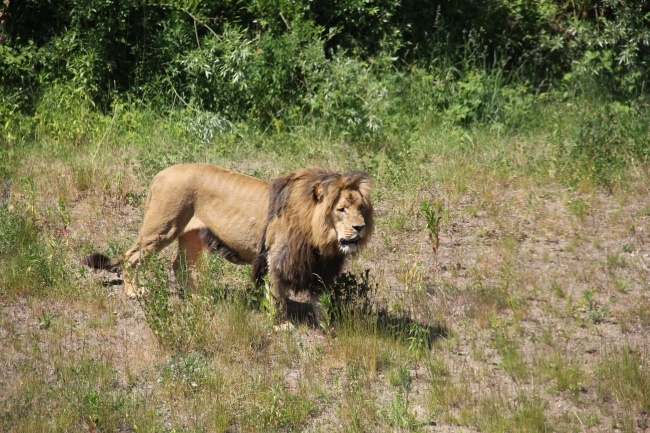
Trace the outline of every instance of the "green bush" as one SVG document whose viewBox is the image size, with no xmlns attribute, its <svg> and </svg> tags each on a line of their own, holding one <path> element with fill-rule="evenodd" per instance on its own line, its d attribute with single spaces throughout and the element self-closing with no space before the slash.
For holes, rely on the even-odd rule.
<svg viewBox="0 0 650 433">
<path fill-rule="evenodd" d="M 534 87 L 550 88 L 558 77 L 579 88 L 583 77 L 597 75 L 604 89 L 627 99 L 645 91 L 649 71 L 643 60 L 649 53 L 650 6 L 642 2 L 625 2 L 618 0 L 544 1 L 499 0 L 440 2 L 377 0 L 370 1 L 344 0 L 325 2 L 259 0 L 251 3 L 216 1 L 195 2 L 178 0 L 162 4 L 153 2 L 73 1 L 26 0 L 4 4 L 0 72 L 3 76 L 3 105 L 29 108 L 40 96 L 40 89 L 55 83 L 66 83 L 76 92 L 86 94 L 99 108 L 108 109 L 118 94 L 129 94 L 153 101 L 196 104 L 196 108 L 214 110 L 224 114 L 264 120 L 295 115 L 295 104 L 320 92 L 313 84 L 313 77 L 327 77 L 327 62 L 344 63 L 340 57 L 373 64 L 387 54 L 393 56 L 396 64 L 379 63 L 386 73 L 396 66 L 443 64 L 459 69 L 459 80 L 473 87 L 477 76 L 465 69 L 469 57 L 478 52 L 505 77 L 524 74 Z"/>
</svg>

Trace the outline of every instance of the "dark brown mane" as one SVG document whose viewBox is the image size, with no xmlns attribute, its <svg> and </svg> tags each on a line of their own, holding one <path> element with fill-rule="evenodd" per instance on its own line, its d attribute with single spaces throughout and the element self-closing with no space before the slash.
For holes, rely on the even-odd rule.
<svg viewBox="0 0 650 433">
<path fill-rule="evenodd" d="M 329 223 L 329 215 L 342 190 L 353 189 L 367 194 L 371 180 L 368 174 L 361 172 L 349 172 L 342 175 L 324 168 L 307 168 L 279 177 L 271 182 L 268 215 L 259 245 L 258 251 L 253 260 L 252 278 L 258 286 L 269 270 L 268 255 L 270 246 L 267 241 L 269 228 L 280 219 L 291 228 L 286 231 L 287 247 L 276 256 L 274 268 L 280 278 L 292 287 L 305 289 L 318 290 L 325 285 L 330 285 L 341 271 L 345 261 L 345 255 L 338 249 L 338 243 L 331 245 L 332 241 L 325 241 L 322 234 L 313 232 L 311 222 L 319 205 L 325 207 L 322 218 L 322 225 L 325 230 Z"/>
</svg>

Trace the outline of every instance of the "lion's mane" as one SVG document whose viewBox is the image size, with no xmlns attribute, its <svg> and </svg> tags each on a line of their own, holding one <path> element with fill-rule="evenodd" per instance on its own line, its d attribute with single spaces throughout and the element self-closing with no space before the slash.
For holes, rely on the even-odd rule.
<svg viewBox="0 0 650 433">
<path fill-rule="evenodd" d="M 351 172 L 340 174 L 321 168 L 306 168 L 275 179 L 270 185 L 268 216 L 259 246 L 259 250 L 253 260 L 252 278 L 257 284 L 261 283 L 263 277 L 271 270 L 285 285 L 299 291 L 307 290 L 318 291 L 325 286 L 330 285 L 341 272 L 346 256 L 340 248 L 339 241 L 333 229 L 333 214 L 339 195 L 348 190 L 357 190 L 366 201 L 365 224 L 367 234 L 359 240 L 359 250 L 367 244 L 374 229 L 373 212 L 370 196 L 372 181 L 368 174 L 361 172 Z M 268 252 L 275 239 L 282 239 L 282 249 L 276 256 L 273 263 L 268 263 Z"/>
</svg>

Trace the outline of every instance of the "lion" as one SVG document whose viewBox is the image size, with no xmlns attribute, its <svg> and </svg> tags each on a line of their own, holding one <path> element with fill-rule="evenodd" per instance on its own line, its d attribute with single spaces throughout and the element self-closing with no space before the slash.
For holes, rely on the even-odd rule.
<svg viewBox="0 0 650 433">
<path fill-rule="evenodd" d="M 276 324 L 287 323 L 286 296 L 291 293 L 309 292 L 317 325 L 320 317 L 319 295 L 341 272 L 347 258 L 361 250 L 370 241 L 373 231 L 373 206 L 371 200 L 372 179 L 367 173 L 357 171 L 339 174 L 325 168 L 305 168 L 290 173 L 269 182 L 209 164 L 196 163 L 174 165 L 163 170 L 155 176 L 148 191 L 142 225 L 135 241 L 122 258 L 110 258 L 96 253 L 85 257 L 83 262 L 94 269 L 113 269 L 124 263 L 135 269 L 147 255 L 161 250 L 178 239 L 178 253 L 172 265 L 178 281 L 186 281 L 187 290 L 193 289 L 192 278 L 180 278 L 185 263 L 189 272 L 194 268 L 202 251 L 216 252 L 234 264 L 252 264 L 252 276 L 256 286 L 262 284 L 267 273 L 270 281 L 267 291 Z M 125 274 L 124 281 L 125 294 L 132 298 L 138 295 L 132 278 Z"/>
</svg>

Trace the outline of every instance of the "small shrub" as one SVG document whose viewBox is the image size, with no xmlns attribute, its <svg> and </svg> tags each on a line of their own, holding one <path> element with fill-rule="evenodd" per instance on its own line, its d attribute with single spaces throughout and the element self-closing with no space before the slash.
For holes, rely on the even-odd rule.
<svg viewBox="0 0 650 433">
<path fill-rule="evenodd" d="M 433 204 L 427 201 L 421 204 L 421 210 L 426 220 L 428 233 L 430 242 L 436 263 L 436 273 L 438 269 L 438 250 L 440 242 L 439 236 L 440 232 L 441 224 L 444 214 L 444 209 L 441 203 L 437 202 Z"/>
<path fill-rule="evenodd" d="M 371 298 L 376 291 L 376 286 L 371 280 L 368 268 L 363 273 L 358 275 L 348 272 L 340 275 L 332 286 L 328 288 L 326 294 L 327 296 L 328 312 L 333 320 L 340 321 L 356 316 L 368 316 L 372 311 L 372 307 Z"/>
<path fill-rule="evenodd" d="M 587 180 L 598 186 L 610 189 L 626 180 L 629 175 L 629 168 L 636 164 L 643 164 L 648 162 L 648 137 L 640 125 L 644 122 L 645 115 L 619 103 L 603 103 L 599 101 L 590 102 L 586 101 L 585 106 L 576 122 L 578 126 L 569 139 L 557 146 L 562 178 L 570 185 L 575 187 Z"/>
<path fill-rule="evenodd" d="M 393 386 L 397 388 L 397 392 L 393 401 L 388 406 L 387 410 L 383 411 L 383 416 L 389 424 L 398 429 L 405 428 L 411 431 L 418 427 L 418 423 L 414 413 L 410 410 L 410 395 L 412 391 L 413 383 L 413 378 L 409 370 L 402 366 L 400 366 L 389 375 L 389 380 Z"/>
<path fill-rule="evenodd" d="M 161 345 L 182 353 L 192 350 L 199 323 L 202 315 L 196 310 L 191 296 L 178 296 L 178 293 L 174 294 L 169 287 L 173 287 L 166 271 L 164 261 L 160 259 L 158 255 L 153 253 L 138 268 L 135 281 L 138 287 L 142 288 L 142 293 L 139 300 L 145 315 L 147 322 Z"/>
<path fill-rule="evenodd" d="M 329 62 L 324 73 L 314 77 L 315 81 L 313 91 L 305 96 L 305 103 L 311 115 L 326 122 L 329 128 L 336 130 L 341 130 L 354 141 L 363 141 L 376 140 L 382 136 L 385 123 L 390 112 L 391 89 L 389 76 L 381 76 L 376 67 L 361 60 L 354 59 L 344 56 L 337 56 Z"/>
</svg>

